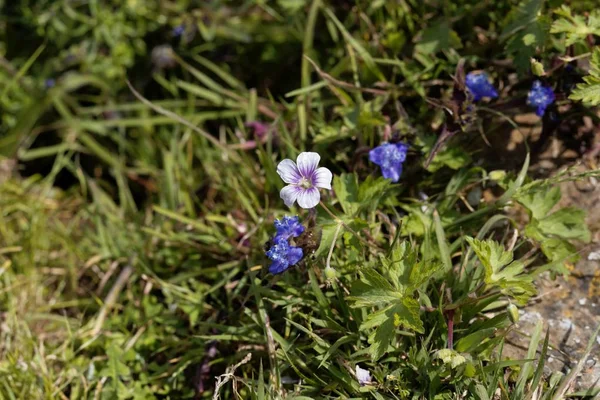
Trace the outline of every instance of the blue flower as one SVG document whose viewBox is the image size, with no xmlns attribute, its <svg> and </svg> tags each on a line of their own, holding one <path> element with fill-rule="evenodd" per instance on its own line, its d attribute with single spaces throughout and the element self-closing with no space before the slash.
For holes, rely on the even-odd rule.
<svg viewBox="0 0 600 400">
<path fill-rule="evenodd" d="M 287 240 L 291 237 L 297 237 L 304 232 L 305 228 L 300 222 L 298 216 L 291 217 L 285 216 L 280 220 L 275 220 L 274 223 L 277 232 L 275 238 L 276 242 L 279 239 L 283 239 Z"/>
<path fill-rule="evenodd" d="M 303 250 L 298 247 L 291 246 L 286 239 L 279 238 L 275 240 L 275 244 L 266 252 L 267 257 L 272 261 L 269 271 L 274 274 L 278 274 L 283 272 L 300 261 L 303 256 Z"/>
<path fill-rule="evenodd" d="M 555 101 L 555 96 L 554 92 L 552 88 L 548 86 L 544 86 L 538 79 L 533 84 L 531 89 L 528 94 L 527 104 L 531 106 L 536 107 L 536 114 L 540 117 L 544 115 L 546 108 Z"/>
<path fill-rule="evenodd" d="M 46 79 L 44 83 L 45 87 L 49 89 L 50 88 L 54 87 L 56 84 L 56 83 L 55 79 L 51 78 L 47 79 Z"/>
<path fill-rule="evenodd" d="M 468 90 L 470 91 L 474 98 L 474 101 L 477 101 L 484 97 L 496 98 L 498 97 L 498 93 L 494 87 L 490 82 L 487 74 L 482 72 L 481 73 L 473 72 L 469 72 L 466 77 L 466 85 Z"/>
<path fill-rule="evenodd" d="M 384 143 L 368 152 L 370 161 L 380 166 L 381 167 L 382 175 L 387 179 L 391 179 L 393 183 L 398 181 L 402 172 L 402 164 L 405 160 L 407 155 L 408 145 L 403 143 Z"/>
<path fill-rule="evenodd" d="M 185 27 L 184 25 L 181 25 L 174 27 L 172 31 L 172 35 L 175 37 L 178 37 L 182 35 L 185 31 Z"/>
</svg>

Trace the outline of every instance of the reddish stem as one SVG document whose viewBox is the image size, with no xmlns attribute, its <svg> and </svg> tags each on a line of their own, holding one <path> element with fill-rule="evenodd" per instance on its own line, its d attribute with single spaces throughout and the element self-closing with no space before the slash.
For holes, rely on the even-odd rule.
<svg viewBox="0 0 600 400">
<path fill-rule="evenodd" d="M 451 349 L 453 348 L 453 333 L 454 323 L 453 319 L 454 315 L 454 310 L 449 310 L 447 311 L 447 315 L 448 321 L 447 319 L 448 333 L 448 348 Z"/>
</svg>

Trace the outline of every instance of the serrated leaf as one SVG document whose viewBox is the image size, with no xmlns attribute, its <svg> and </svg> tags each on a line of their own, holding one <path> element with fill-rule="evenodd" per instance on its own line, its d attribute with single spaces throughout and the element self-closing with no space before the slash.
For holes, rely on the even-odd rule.
<svg viewBox="0 0 600 400">
<path fill-rule="evenodd" d="M 590 60 L 590 70 L 589 75 L 583 78 L 584 83 L 579 83 L 568 98 L 574 100 L 582 101 L 585 105 L 592 106 L 600 105 L 600 48 L 596 47 Z"/>
<path fill-rule="evenodd" d="M 553 207 L 557 204 L 561 197 L 560 187 L 556 186 L 548 190 L 544 188 L 534 192 L 516 196 L 515 199 L 521 204 L 528 209 L 531 217 L 538 220 L 546 216 Z"/>
<path fill-rule="evenodd" d="M 108 359 L 107 364 L 100 372 L 100 376 L 111 378 L 110 385 L 111 391 L 118 396 L 125 388 L 120 379 L 127 379 L 130 375 L 130 370 L 128 366 L 122 362 L 123 356 L 124 358 L 123 350 L 118 347 L 113 343 L 111 343 L 107 350 L 107 355 Z"/>
<path fill-rule="evenodd" d="M 570 46 L 576 43 L 585 41 L 588 35 L 600 35 L 600 13 L 597 9 L 592 11 L 587 21 L 585 17 L 578 15 L 573 15 L 570 8 L 564 4 L 561 8 L 555 11 L 556 14 L 562 17 L 556 20 L 552 25 L 550 32 L 553 33 L 562 33 L 566 34 L 565 46 Z"/>
<path fill-rule="evenodd" d="M 568 207 L 559 210 L 552 214 L 538 221 L 538 229 L 546 235 L 551 235 L 566 239 L 575 239 L 587 242 L 591 241 L 591 234 L 585 222 L 585 218 L 586 214 L 583 210 L 572 207 Z"/>
<path fill-rule="evenodd" d="M 380 358 L 387 350 L 394 335 L 395 329 L 400 326 L 413 330 L 420 333 L 424 332 L 423 324 L 420 318 L 420 308 L 418 303 L 414 298 L 406 297 L 400 301 L 389 307 L 374 314 L 372 318 L 374 322 L 368 322 L 365 326 L 373 327 L 379 324 L 378 329 L 368 338 L 371 345 L 369 349 L 371 356 L 374 361 Z"/>
<path fill-rule="evenodd" d="M 360 325 L 359 330 L 363 331 L 380 326 L 391 317 L 386 313 L 394 306 L 390 305 L 385 308 L 374 313 L 369 314 L 366 320 Z"/>
<path fill-rule="evenodd" d="M 409 289 L 415 290 L 425 283 L 440 271 L 444 270 L 444 265 L 442 262 L 434 260 L 426 260 L 415 264 L 412 266 L 408 284 Z"/>
<path fill-rule="evenodd" d="M 541 241 L 541 247 L 542 251 L 547 258 L 551 261 L 570 262 L 575 263 L 579 258 L 576 248 L 572 244 L 565 240 L 558 238 L 549 238 Z"/>
<path fill-rule="evenodd" d="M 403 297 L 401 304 L 397 305 L 392 309 L 394 318 L 394 326 L 401 326 L 415 331 L 419 333 L 424 333 L 424 328 L 423 323 L 420 317 L 420 307 L 418 301 L 411 297 Z"/>
<path fill-rule="evenodd" d="M 501 268 L 509 264 L 513 259 L 513 253 L 505 251 L 504 247 L 500 243 L 490 240 L 483 241 L 469 237 L 466 238 L 466 239 L 476 254 L 485 269 L 485 275 L 486 283 L 494 283 L 493 277 L 501 270 Z"/>
<path fill-rule="evenodd" d="M 395 327 L 393 322 L 393 318 L 389 315 L 386 315 L 386 319 L 381 323 L 374 333 L 369 336 L 369 342 L 372 344 L 369 348 L 369 352 L 373 361 L 375 361 L 382 357 L 387 350 L 394 335 Z M 391 306 L 385 313 L 389 313 L 392 308 Z"/>
<path fill-rule="evenodd" d="M 361 307 L 382 306 L 397 301 L 402 298 L 402 293 L 395 291 L 377 288 L 373 288 L 367 285 L 368 289 L 361 292 L 359 294 L 348 297 L 349 301 L 353 302 L 352 307 Z M 358 283 L 353 286 L 353 292 L 356 290 L 355 287 L 361 285 Z"/>
<path fill-rule="evenodd" d="M 373 268 L 365 268 L 360 271 L 361 277 L 361 281 L 370 286 L 375 288 L 388 290 L 392 291 L 394 288 L 390 281 L 378 272 Z"/>
</svg>

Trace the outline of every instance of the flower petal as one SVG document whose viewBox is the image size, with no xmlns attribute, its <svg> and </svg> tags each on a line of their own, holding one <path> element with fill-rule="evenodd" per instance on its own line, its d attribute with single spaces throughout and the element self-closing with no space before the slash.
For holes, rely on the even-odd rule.
<svg viewBox="0 0 600 400">
<path fill-rule="evenodd" d="M 326 189 L 331 190 L 332 174 L 330 170 L 324 167 L 320 167 L 314 172 L 313 177 L 313 184 L 314 186 Z"/>
<path fill-rule="evenodd" d="M 371 382 L 371 378 L 370 373 L 367 369 L 363 369 L 358 365 L 356 365 L 356 376 L 358 381 L 361 386 L 372 383 Z"/>
<path fill-rule="evenodd" d="M 303 177 L 310 177 L 314 172 L 317 168 L 320 160 L 320 155 L 315 152 L 301 152 L 297 158 L 297 163 L 298 169 Z"/>
<path fill-rule="evenodd" d="M 289 159 L 285 159 L 279 163 L 277 167 L 277 172 L 285 183 L 294 184 L 299 183 L 302 178 L 295 162 Z"/>
<path fill-rule="evenodd" d="M 385 148 L 387 144 L 383 144 L 369 151 L 369 160 L 375 164 L 378 165 L 382 165 L 384 161 L 383 160 L 383 155 L 385 151 Z"/>
<path fill-rule="evenodd" d="M 280 192 L 280 196 L 284 201 L 285 204 L 289 207 L 291 207 L 298 198 L 298 197 L 302 191 L 302 189 L 297 186 L 291 185 L 286 185 Z"/>
<path fill-rule="evenodd" d="M 275 274 L 279 274 L 285 271 L 289 268 L 290 264 L 289 264 L 285 262 L 278 261 L 274 261 L 270 266 L 269 268 L 269 272 L 275 275 Z"/>
<path fill-rule="evenodd" d="M 319 203 L 320 199 L 320 194 L 317 188 L 312 187 L 307 189 L 301 189 L 297 198 L 298 204 L 301 208 L 308 209 L 313 208 Z"/>
<path fill-rule="evenodd" d="M 402 166 L 401 164 L 397 166 L 393 166 L 386 168 L 381 167 L 383 177 L 387 179 L 391 179 L 392 182 L 398 182 L 400 178 L 400 175 L 402 171 Z"/>
<path fill-rule="evenodd" d="M 303 252 L 302 248 L 298 247 L 295 247 L 291 246 L 287 254 L 288 258 L 289 265 L 294 265 L 298 263 L 303 257 Z"/>
</svg>

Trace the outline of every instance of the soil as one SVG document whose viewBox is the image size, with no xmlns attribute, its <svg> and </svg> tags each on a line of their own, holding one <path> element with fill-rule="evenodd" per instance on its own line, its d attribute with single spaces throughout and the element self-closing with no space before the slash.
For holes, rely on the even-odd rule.
<svg viewBox="0 0 600 400">
<path fill-rule="evenodd" d="M 504 357 L 526 358 L 529 337 L 538 320 L 543 320 L 544 330 L 548 328 L 551 347 L 546 362 L 546 373 L 558 371 L 566 374 L 581 358 L 589 341 L 593 340 L 594 346 L 575 382 L 572 390 L 586 390 L 600 384 L 600 335 L 591 338 L 600 323 L 600 181 L 594 177 L 583 181 L 561 183 L 562 197 L 558 207 L 572 206 L 584 209 L 587 214 L 587 222 L 593 238 L 590 243 L 581 243 L 577 245 L 581 258 L 575 265 L 566 265 L 573 273 L 566 279 L 560 277 L 554 280 L 548 275 L 544 275 L 537 281 L 538 295 L 534 301 L 520 311 L 520 318 L 514 331 L 509 334 L 507 345 L 504 352 Z M 531 168 L 535 172 L 546 175 L 546 171 L 555 171 L 566 164 L 577 163 L 577 170 L 581 172 L 598 168 L 596 154 L 582 156 L 569 149 L 553 136 L 545 151 Z M 600 142 L 600 133 L 596 132 L 596 141 Z M 565 158 L 571 161 L 565 163 Z"/>
</svg>

